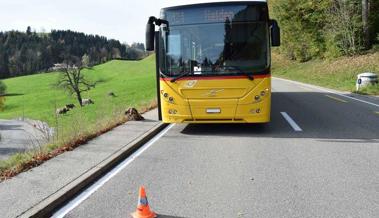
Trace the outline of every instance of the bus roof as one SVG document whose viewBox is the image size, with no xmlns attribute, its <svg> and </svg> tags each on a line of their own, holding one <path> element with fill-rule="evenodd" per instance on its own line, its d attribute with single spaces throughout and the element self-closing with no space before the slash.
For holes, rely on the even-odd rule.
<svg viewBox="0 0 379 218">
<path fill-rule="evenodd" d="M 209 0 L 205 1 L 199 0 L 194 2 L 196 2 L 197 3 L 190 4 L 180 5 L 169 3 L 163 8 L 162 8 L 163 10 L 172 9 L 177 9 L 193 7 L 198 7 L 210 5 L 216 5 L 219 3 L 221 4 L 219 5 L 237 4 L 256 3 L 265 3 L 268 1 L 264 0 L 253 0 L 245 1 L 237 0 L 239 1 L 227 0 Z"/>
</svg>

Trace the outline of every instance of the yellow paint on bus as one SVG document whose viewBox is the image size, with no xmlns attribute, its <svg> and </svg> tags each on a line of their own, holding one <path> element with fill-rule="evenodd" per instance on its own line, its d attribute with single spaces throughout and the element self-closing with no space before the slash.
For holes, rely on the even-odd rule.
<svg viewBox="0 0 379 218">
<path fill-rule="evenodd" d="M 211 79 L 195 78 L 183 78 L 174 82 L 168 80 L 160 79 L 160 85 L 162 120 L 166 123 L 266 123 L 270 121 L 271 98 L 271 78 L 269 74 L 264 76 L 257 76 L 254 80 L 250 80 L 245 77 L 236 78 L 230 77 L 231 78 L 223 77 L 224 78 L 212 77 Z"/>
</svg>

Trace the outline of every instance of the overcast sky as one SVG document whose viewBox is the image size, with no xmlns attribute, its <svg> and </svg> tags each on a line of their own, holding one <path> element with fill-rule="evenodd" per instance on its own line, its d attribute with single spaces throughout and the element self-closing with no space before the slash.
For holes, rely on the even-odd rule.
<svg viewBox="0 0 379 218">
<path fill-rule="evenodd" d="M 0 0 L 0 31 L 15 30 L 25 31 L 28 25 L 38 32 L 44 30 L 48 32 L 52 29 L 59 29 L 64 30 L 68 29 L 83 32 L 89 34 L 97 34 L 129 43 L 134 42 L 144 42 L 144 37 L 145 25 L 149 16 L 153 15 L 158 17 L 160 8 L 169 6 L 202 2 L 201 0 L 58 0 Z"/>
</svg>

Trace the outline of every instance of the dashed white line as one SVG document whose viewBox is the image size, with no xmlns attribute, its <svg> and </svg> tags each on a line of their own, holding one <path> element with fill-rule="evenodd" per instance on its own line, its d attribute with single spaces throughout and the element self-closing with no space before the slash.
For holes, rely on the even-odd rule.
<svg viewBox="0 0 379 218">
<path fill-rule="evenodd" d="M 290 125 L 296 132 L 298 132 L 302 131 L 302 130 L 290 116 L 285 112 L 281 112 L 281 114 Z"/>
<path fill-rule="evenodd" d="M 126 167 L 146 150 L 153 144 L 169 131 L 175 124 L 171 124 L 140 148 L 134 153 L 118 165 L 104 176 L 97 181 L 92 185 L 63 207 L 56 212 L 52 217 L 57 218 L 62 218 L 89 197 L 107 182 L 116 175 L 122 170 Z"/>
</svg>

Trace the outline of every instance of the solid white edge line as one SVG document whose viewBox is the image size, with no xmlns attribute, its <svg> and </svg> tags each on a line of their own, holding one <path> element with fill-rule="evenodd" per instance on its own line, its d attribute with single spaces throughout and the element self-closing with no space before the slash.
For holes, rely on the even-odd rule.
<svg viewBox="0 0 379 218">
<path fill-rule="evenodd" d="M 285 112 L 280 112 L 281 114 L 290 125 L 294 130 L 298 132 L 302 131 L 302 130 L 290 116 Z"/>
<path fill-rule="evenodd" d="M 348 96 L 345 94 L 336 90 L 332 90 L 316 86 L 313 85 L 300 82 L 276 77 L 272 77 L 275 79 L 281 80 L 293 83 L 310 88 L 314 89 L 319 90 L 330 93 L 340 96 L 355 100 L 360 102 L 368 104 L 374 106 L 379 107 L 379 104 L 377 104 L 367 101 L 359 99 L 354 97 Z"/>
<path fill-rule="evenodd" d="M 126 167 L 146 150 L 164 135 L 176 124 L 171 124 L 149 141 L 123 161 L 110 171 L 89 187 L 85 190 L 63 207 L 58 210 L 58 211 L 54 213 L 52 217 L 57 218 L 62 218 L 76 207 L 79 205 L 89 197 L 107 182 L 116 175 L 122 170 Z"/>
</svg>

